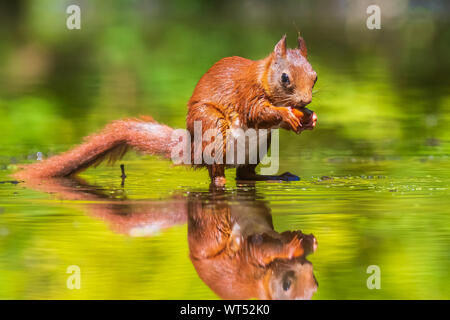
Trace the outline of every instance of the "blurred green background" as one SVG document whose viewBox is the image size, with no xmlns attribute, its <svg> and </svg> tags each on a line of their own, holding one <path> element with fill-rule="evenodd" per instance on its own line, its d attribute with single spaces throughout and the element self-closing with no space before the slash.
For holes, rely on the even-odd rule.
<svg viewBox="0 0 450 320">
<path fill-rule="evenodd" d="M 303 178 L 299 183 L 275 185 L 258 183 L 260 195 L 271 205 L 276 230 L 298 229 L 314 233 L 319 240 L 319 251 L 311 257 L 319 283 L 316 298 L 449 298 L 450 236 L 449 206 L 450 94 L 450 3 L 446 1 L 156 1 L 93 1 L 17 0 L 0 3 L 0 180 L 7 181 L 18 164 L 35 160 L 37 151 L 46 157 L 65 150 L 114 119 L 149 114 L 159 121 L 175 127 L 184 127 L 187 102 L 198 80 L 215 61 L 233 55 L 254 59 L 266 57 L 283 34 L 287 34 L 289 46 L 294 47 L 298 28 L 306 41 L 310 62 L 318 74 L 317 91 L 310 106 L 319 116 L 316 130 L 299 135 L 284 131 L 280 136 L 280 171 L 294 172 Z M 20 184 L 2 183 L 0 187 L 0 298 L 217 298 L 197 277 L 188 257 L 185 226 L 179 226 L 151 239 L 130 239 L 114 234 L 100 221 L 88 217 L 77 201 L 56 200 L 51 195 L 23 188 Z M 125 160 L 129 176 L 125 193 L 130 200 L 165 198 L 174 192 L 208 188 L 208 173 L 172 167 L 167 163 L 130 154 Z M 120 180 L 117 168 L 103 167 L 84 173 L 85 178 L 115 195 Z M 65 288 L 66 265 L 81 263 L 90 272 L 82 291 L 70 291 Z M 367 290 L 365 268 L 371 264 L 381 265 L 383 290 Z M 81 30 L 68 30 L 66 7 L 77 3 L 81 8 Z M 366 7 L 377 3 L 381 9 L 381 30 L 368 30 Z M 230 170 L 227 188 L 235 188 Z"/>
</svg>

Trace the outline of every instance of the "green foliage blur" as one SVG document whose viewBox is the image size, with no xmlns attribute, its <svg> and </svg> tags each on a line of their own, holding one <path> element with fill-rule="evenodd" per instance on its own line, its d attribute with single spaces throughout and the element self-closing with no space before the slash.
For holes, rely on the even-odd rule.
<svg viewBox="0 0 450 320">
<path fill-rule="evenodd" d="M 319 131 L 305 134 L 305 138 L 291 139 L 293 144 L 323 150 L 336 149 L 358 155 L 443 154 L 447 151 L 449 102 L 450 38 L 448 2 L 444 1 L 421 2 L 391 1 L 380 2 L 382 13 L 381 30 L 369 30 L 366 26 L 366 2 L 340 1 L 110 1 L 42 1 L 7 1 L 1 9 L 0 71 L 2 82 L 0 89 L 0 107 L 3 137 L 2 149 L 24 145 L 20 152 L 40 149 L 44 152 L 60 144 L 71 145 L 87 134 L 116 118 L 148 114 L 172 126 L 183 127 L 187 101 L 201 75 L 215 62 L 223 57 L 235 55 L 256 59 L 265 57 L 283 34 L 287 34 L 289 45 L 296 46 L 297 28 L 306 39 L 311 63 L 318 73 L 317 92 L 311 107 L 319 116 Z M 82 7 L 81 30 L 67 30 L 65 7 L 76 2 Z"/>
</svg>

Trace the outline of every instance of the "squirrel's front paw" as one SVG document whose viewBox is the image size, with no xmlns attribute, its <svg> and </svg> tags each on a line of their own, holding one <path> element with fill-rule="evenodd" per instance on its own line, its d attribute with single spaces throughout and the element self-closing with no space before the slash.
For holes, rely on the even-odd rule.
<svg viewBox="0 0 450 320">
<path fill-rule="evenodd" d="M 301 120 L 301 119 L 294 114 L 291 107 L 284 107 L 281 112 L 283 122 L 289 125 L 290 129 L 292 129 L 294 132 L 298 132 L 301 127 L 302 127 Z"/>
</svg>

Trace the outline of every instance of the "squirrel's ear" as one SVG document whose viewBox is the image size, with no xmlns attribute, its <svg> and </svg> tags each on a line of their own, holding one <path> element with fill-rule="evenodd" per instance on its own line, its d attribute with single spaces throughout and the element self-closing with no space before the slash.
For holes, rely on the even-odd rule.
<svg viewBox="0 0 450 320">
<path fill-rule="evenodd" d="M 274 49 L 274 51 L 277 56 L 284 57 L 286 56 L 286 35 L 283 35 L 283 36 L 279 42 L 276 45 Z"/>
<path fill-rule="evenodd" d="M 306 45 L 304 40 L 300 35 L 298 38 L 298 48 L 303 56 L 306 58 L 307 58 L 307 50 Z"/>
</svg>

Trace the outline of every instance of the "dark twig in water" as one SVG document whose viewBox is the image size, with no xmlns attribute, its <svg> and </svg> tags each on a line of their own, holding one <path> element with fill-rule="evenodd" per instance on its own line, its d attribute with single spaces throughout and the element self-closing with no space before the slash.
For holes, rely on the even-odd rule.
<svg viewBox="0 0 450 320">
<path fill-rule="evenodd" d="M 8 183 L 13 184 L 17 184 L 20 182 L 16 180 L 10 180 L 8 181 L 0 181 L 0 184 L 4 184 Z"/>
<path fill-rule="evenodd" d="M 121 164 L 120 166 L 121 170 L 121 174 L 122 172 L 121 177 L 122 179 L 121 186 L 124 186 L 125 180 L 126 176 L 127 177 L 125 173 L 124 164 Z"/>
</svg>

